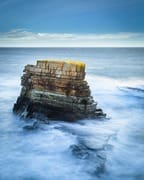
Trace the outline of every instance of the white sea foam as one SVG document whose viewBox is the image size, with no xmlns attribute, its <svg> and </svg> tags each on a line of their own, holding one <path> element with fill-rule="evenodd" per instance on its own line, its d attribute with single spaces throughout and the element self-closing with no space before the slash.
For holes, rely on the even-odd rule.
<svg viewBox="0 0 144 180">
<path fill-rule="evenodd" d="M 7 75 L 9 76 L 1 76 L 0 78 L 0 82 L 1 88 L 2 86 L 6 88 L 18 87 L 20 84 L 20 77 L 14 77 Z"/>
<path fill-rule="evenodd" d="M 23 49 L 6 51 L 2 58 L 0 57 L 0 63 L 2 63 L 0 74 L 0 163 L 0 179 L 13 179 L 17 180 L 21 179 L 52 180 L 77 180 L 81 179 L 86 180 L 96 180 L 98 179 L 109 180 L 125 179 L 123 180 L 144 179 L 143 167 L 144 161 L 144 137 L 143 133 L 144 123 L 143 118 L 144 100 L 142 96 L 143 92 L 136 89 L 129 89 L 126 87 L 144 89 L 144 82 L 142 74 L 143 50 L 101 49 Z M 49 57 L 58 58 L 70 57 L 76 59 L 80 58 L 85 60 L 88 69 L 86 78 L 90 87 L 94 99 L 98 101 L 98 105 L 111 118 L 108 120 L 91 120 L 89 119 L 73 123 L 59 122 L 50 122 L 50 124 L 40 124 L 38 129 L 33 131 L 26 131 L 23 126 L 33 123 L 30 121 L 24 121 L 12 114 L 12 108 L 15 101 L 20 92 L 20 76 L 23 64 L 31 63 L 30 59 L 32 59 L 34 55 L 40 59 Z M 18 68 L 10 72 L 13 63 Z M 131 54 L 132 60 L 127 58 L 127 54 Z M 10 69 L 6 72 L 1 70 L 6 70 L 8 64 Z M 137 68 L 135 71 L 135 64 L 137 64 Z M 123 58 L 126 60 L 122 62 Z"/>
<path fill-rule="evenodd" d="M 9 99 L 16 98 L 16 96 L 18 96 L 20 92 L 20 87 L 21 89 L 20 85 L 20 81 L 18 77 L 8 77 L 10 76 L 6 77 L 2 77 L 1 75 L 0 80 L 0 86 L 1 84 L 0 89 L 0 98 L 4 100 L 2 101 Z"/>
<path fill-rule="evenodd" d="M 143 78 L 139 79 L 141 78 L 130 78 L 126 79 L 116 78 L 112 78 L 103 76 L 91 75 L 87 75 L 86 78 L 89 83 L 91 88 L 94 89 L 99 89 L 108 91 L 111 90 L 115 90 L 115 88 L 120 87 L 140 87 L 144 86 L 144 80 Z"/>
</svg>

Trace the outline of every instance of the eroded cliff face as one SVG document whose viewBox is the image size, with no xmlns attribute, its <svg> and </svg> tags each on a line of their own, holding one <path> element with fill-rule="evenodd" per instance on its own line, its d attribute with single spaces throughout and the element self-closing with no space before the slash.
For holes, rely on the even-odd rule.
<svg viewBox="0 0 144 180">
<path fill-rule="evenodd" d="M 76 62 L 66 61 L 64 62 L 60 61 L 43 60 L 39 61 L 38 60 L 36 65 L 29 65 L 25 66 L 24 73 L 21 79 L 21 83 L 22 87 L 21 93 L 17 100 L 16 104 L 14 106 L 13 110 L 22 117 L 27 118 L 37 118 L 42 120 L 47 119 L 54 119 L 58 120 L 60 119 L 69 121 L 86 118 L 104 117 L 102 110 L 96 108 L 96 104 L 92 98 L 88 84 L 84 79 L 85 77 L 85 64 L 81 62 Z"/>
</svg>

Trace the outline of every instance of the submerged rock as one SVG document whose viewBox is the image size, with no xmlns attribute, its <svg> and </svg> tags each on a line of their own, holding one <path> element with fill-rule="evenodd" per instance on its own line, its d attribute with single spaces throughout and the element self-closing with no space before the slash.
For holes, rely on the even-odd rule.
<svg viewBox="0 0 144 180">
<path fill-rule="evenodd" d="M 25 130 L 34 130 L 38 128 L 38 121 L 36 121 L 31 125 L 26 125 L 22 128 Z"/>
<path fill-rule="evenodd" d="M 84 144 L 79 144 L 75 145 L 71 145 L 69 148 L 72 154 L 75 157 L 80 160 L 82 160 L 86 162 L 87 166 L 85 167 L 87 172 L 89 172 L 89 173 L 98 177 L 100 177 L 104 172 L 105 174 L 106 168 L 105 169 L 106 157 L 106 152 L 105 152 L 102 150 L 95 150 L 88 147 Z"/>
<path fill-rule="evenodd" d="M 13 111 L 18 114 L 22 117 L 27 118 L 37 118 L 42 120 L 46 118 L 55 119 L 60 119 L 70 121 L 86 118 L 104 117 L 105 115 L 101 109 L 96 108 L 97 103 L 95 103 L 89 89 L 88 83 L 84 80 L 85 76 L 85 64 L 81 62 L 61 61 L 53 61 L 44 60 L 38 61 L 36 65 L 29 65 L 25 66 L 24 73 L 21 79 L 21 83 L 22 87 L 21 93 L 17 100 L 17 101 L 14 105 Z"/>
</svg>

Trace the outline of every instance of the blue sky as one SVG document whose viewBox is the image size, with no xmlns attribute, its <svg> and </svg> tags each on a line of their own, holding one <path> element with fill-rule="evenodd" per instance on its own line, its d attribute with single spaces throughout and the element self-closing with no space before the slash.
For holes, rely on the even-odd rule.
<svg viewBox="0 0 144 180">
<path fill-rule="evenodd" d="M 0 0 L 0 46 L 92 46 L 96 47 L 111 46 L 144 46 L 144 0 L 70 0 L 4 0 Z"/>
</svg>

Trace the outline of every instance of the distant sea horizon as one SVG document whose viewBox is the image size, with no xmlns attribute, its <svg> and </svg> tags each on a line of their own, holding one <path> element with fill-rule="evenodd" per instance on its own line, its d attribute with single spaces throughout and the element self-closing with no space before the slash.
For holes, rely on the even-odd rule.
<svg viewBox="0 0 144 180">
<path fill-rule="evenodd" d="M 70 47 L 64 46 L 63 47 L 55 46 L 43 47 L 45 46 L 40 47 L 36 47 L 32 46 L 28 47 L 26 46 L 18 47 L 20 46 L 16 47 L 10 47 L 12 46 L 8 47 L 5 47 L 1 46 L 0 48 L 144 48 L 144 47 L 139 46 L 137 47 L 131 46 L 133 47 L 129 46 L 123 46 L 117 47 L 119 46 L 105 47 L 106 46 L 102 47 L 98 46 L 99 47 L 92 47 L 94 46 L 89 47 L 83 46 L 85 47 L 80 47 L 74 46 Z"/>
</svg>

